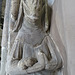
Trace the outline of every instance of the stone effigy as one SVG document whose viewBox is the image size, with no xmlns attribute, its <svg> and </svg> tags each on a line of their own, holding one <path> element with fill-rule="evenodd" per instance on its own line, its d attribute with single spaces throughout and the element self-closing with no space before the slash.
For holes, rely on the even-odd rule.
<svg viewBox="0 0 75 75">
<path fill-rule="evenodd" d="M 9 31 L 10 33 L 9 37 L 10 41 L 7 41 L 11 44 L 7 44 L 11 46 L 10 47 L 8 51 L 7 57 L 6 70 L 6 75 L 53 75 L 53 73 L 62 67 L 62 61 L 61 56 L 58 50 L 58 47 L 56 45 L 49 32 L 50 30 L 50 22 L 51 18 L 50 18 L 51 16 L 50 11 L 51 7 L 49 6 L 47 1 L 45 0 L 12 0 L 11 3 L 11 11 L 10 15 L 11 15 Z M 17 33 L 16 34 L 16 35 L 13 34 Z M 12 36 L 14 37 L 11 37 Z"/>
</svg>

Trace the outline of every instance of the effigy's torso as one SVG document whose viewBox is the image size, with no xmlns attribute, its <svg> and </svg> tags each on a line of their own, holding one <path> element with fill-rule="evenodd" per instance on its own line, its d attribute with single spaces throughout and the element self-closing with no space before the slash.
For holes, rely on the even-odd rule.
<svg viewBox="0 0 75 75">
<path fill-rule="evenodd" d="M 43 7 L 44 6 L 43 2 L 44 4 L 44 0 L 33 0 L 27 1 L 29 0 L 23 0 L 22 4 L 23 2 L 23 5 L 24 17 L 23 21 L 22 26 L 18 33 L 19 36 L 22 36 L 23 40 L 23 42 L 27 42 L 27 43 L 32 45 L 35 46 L 40 45 L 44 38 L 45 38 L 46 34 L 42 23 L 41 22 L 42 6 Z M 22 42 L 22 39 L 21 40 Z"/>
</svg>

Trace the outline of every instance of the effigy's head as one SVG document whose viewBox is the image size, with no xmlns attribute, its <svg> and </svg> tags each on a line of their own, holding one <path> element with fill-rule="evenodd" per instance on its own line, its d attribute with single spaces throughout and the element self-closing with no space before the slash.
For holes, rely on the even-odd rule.
<svg viewBox="0 0 75 75">
<path fill-rule="evenodd" d="M 42 10 L 44 6 L 45 2 L 44 0 L 25 0 L 26 6 L 26 10 L 29 12 L 25 13 L 33 18 L 39 18 L 42 13 Z"/>
</svg>

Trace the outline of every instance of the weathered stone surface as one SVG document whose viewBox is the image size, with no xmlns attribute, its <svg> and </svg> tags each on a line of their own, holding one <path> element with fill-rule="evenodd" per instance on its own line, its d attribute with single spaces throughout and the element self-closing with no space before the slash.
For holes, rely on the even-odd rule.
<svg viewBox="0 0 75 75">
<path fill-rule="evenodd" d="M 13 74 L 16 75 L 21 75 L 23 74 L 28 75 L 26 74 L 34 75 L 32 74 L 37 75 L 35 74 L 41 75 L 45 75 L 47 72 L 47 75 L 53 74 L 53 73 L 57 74 L 53 71 L 59 71 L 58 69 L 62 67 L 62 59 L 59 51 L 57 50 L 59 50 L 55 43 L 49 34 L 48 31 L 50 31 L 48 27 L 50 27 L 50 20 L 51 20 L 49 15 L 51 15 L 50 11 L 51 7 L 51 5 L 48 5 L 47 1 L 41 0 L 25 0 L 27 1 L 22 0 L 20 1 L 20 5 L 18 0 L 11 0 L 14 2 L 11 2 L 11 18 L 9 24 L 9 33 L 10 31 L 9 36 L 8 43 L 11 43 L 7 45 L 11 48 L 8 48 L 7 62 L 6 65 L 6 74 L 13 75 Z M 37 61 L 38 62 L 33 62 L 35 64 L 32 64 L 32 60 L 31 62 L 29 59 L 26 58 L 31 58 L 31 60 L 34 56 Z M 12 33 L 15 33 L 16 32 L 17 34 L 15 38 L 13 37 L 11 39 Z M 28 62 L 24 64 L 23 62 L 25 61 L 24 59 L 27 59 Z M 10 41 L 14 38 L 13 43 Z M 16 9 L 15 9 L 15 8 L 16 4 L 17 6 Z M 19 11 L 16 10 L 17 9 L 19 9 Z M 20 61 L 23 59 L 24 61 Z M 44 28 L 47 27 L 47 29 Z M 14 4 L 14 8 L 13 6 Z M 27 70 L 26 68 L 27 66 Z M 19 16 L 16 16 L 17 15 Z M 20 63 L 22 64 L 19 64 Z M 30 65 L 32 66 L 29 66 Z"/>
<path fill-rule="evenodd" d="M 74 53 L 75 45 L 74 47 L 75 43 L 75 40 L 74 42 L 75 36 L 75 15 L 74 17 L 75 11 L 75 3 L 74 5 L 75 1 L 74 0 L 68 1 L 70 0 L 61 0 L 63 1 L 59 0 L 55 0 L 53 7 L 52 5 L 53 11 L 52 21 L 51 30 L 51 35 L 56 43 L 58 47 L 63 58 L 64 63 L 63 74 L 64 75 L 74 75 L 75 73 L 75 66 L 74 68 L 75 64 L 75 60 L 74 58 L 75 56 L 75 51 Z M 61 75 L 61 71 L 57 74 L 60 75 Z M 12 37 L 14 34 L 11 36 Z M 13 43 L 13 40 L 12 41 Z"/>
<path fill-rule="evenodd" d="M 54 7 L 55 8 L 51 7 L 53 3 L 52 4 L 52 0 L 49 4 L 51 5 L 45 4 L 47 3 L 43 1 L 45 0 L 30 0 L 32 1 L 28 0 L 29 1 L 20 0 L 23 2 L 20 5 L 20 9 L 18 8 L 19 6 L 16 7 L 21 11 L 16 12 L 16 9 L 12 7 L 11 9 L 13 8 L 10 18 L 11 18 L 10 21 L 5 19 L 5 23 L 7 23 L 8 22 L 9 24 L 5 26 L 4 24 L 4 26 L 5 30 L 4 28 L 3 34 L 2 49 L 3 50 L 2 52 L 3 54 L 2 59 L 3 61 L 1 66 L 6 63 L 7 63 L 6 69 L 6 74 L 12 75 L 16 75 L 16 74 L 20 75 L 24 74 L 27 75 L 27 73 L 30 73 L 30 75 L 37 74 L 46 75 L 44 74 L 51 75 L 49 74 L 54 75 L 54 74 L 56 75 L 60 75 L 62 74 L 61 69 L 58 70 L 59 67 L 62 67 L 62 61 L 61 54 L 59 53 L 62 52 L 64 53 L 63 49 L 64 50 L 65 50 L 61 40 L 59 39 L 61 41 L 59 41 L 61 44 L 62 49 L 59 46 L 60 46 L 57 42 L 57 45 L 56 44 L 54 41 L 59 40 L 54 38 L 54 40 L 51 37 L 48 32 L 50 28 L 48 28 L 50 24 L 51 16 L 52 15 L 50 10 L 49 9 L 53 8 L 53 11 L 54 9 L 56 13 L 57 7 L 54 6 Z M 37 63 L 34 63 L 34 65 L 30 67 L 29 67 L 25 70 L 19 70 L 19 68 L 17 66 L 18 62 L 22 60 L 20 59 L 24 59 L 28 57 L 32 57 L 31 56 L 36 58 L 37 59 Z M 3 59 L 5 57 L 3 57 L 4 55 L 7 50 L 7 42 L 8 44 L 8 54 L 4 56 L 6 56 L 9 58 L 7 58 L 7 62 Z M 54 37 L 53 35 L 58 35 L 58 37 L 56 38 L 60 38 L 59 37 L 58 33 L 56 34 L 52 34 L 54 33 L 52 29 L 54 29 L 55 30 L 54 26 L 52 26 L 51 33 L 53 37 Z M 17 6 L 18 5 L 19 5 L 19 2 L 17 3 L 18 0 L 12 0 L 14 1 L 13 4 L 16 1 Z M 47 25 L 47 29 L 45 29 L 45 25 Z M 64 55 L 66 54 L 62 54 L 63 58 L 65 57 Z M 1 68 L 1 69 L 5 69 L 5 66 Z M 18 16 L 15 16 L 15 13 L 17 13 Z M 53 16 L 57 18 L 58 18 L 58 14 L 57 16 Z M 4 33 L 6 33 L 6 35 L 4 38 Z M 9 31 L 5 31 L 8 29 L 9 27 Z M 57 72 L 52 72 L 52 71 L 56 71 Z M 8 14 L 5 16 L 9 16 Z M 53 21 L 55 23 L 57 22 Z M 58 20 L 57 23 L 59 23 Z M 58 50 L 59 50 L 60 48 L 60 52 Z M 5 74 L 0 74 L 3 75 Z M 54 12 L 53 14 L 55 14 Z M 42 18 L 42 22 L 41 20 Z M 54 24 L 56 25 L 58 24 Z M 56 32 L 58 31 L 54 31 Z M 8 38 L 9 36 L 9 40 Z M 57 48 L 59 47 L 59 49 Z M 14 5 L 15 7 L 15 4 Z M 38 71 L 40 72 L 37 72 Z M 58 47 L 57 46 L 58 45 Z"/>
</svg>

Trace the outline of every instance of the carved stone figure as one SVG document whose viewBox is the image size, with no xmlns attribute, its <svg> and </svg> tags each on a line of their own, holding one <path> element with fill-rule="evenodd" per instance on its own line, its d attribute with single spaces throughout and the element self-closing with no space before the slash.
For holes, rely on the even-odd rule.
<svg viewBox="0 0 75 75">
<path fill-rule="evenodd" d="M 57 70 L 62 67 L 62 60 L 60 55 L 58 51 L 58 49 L 55 43 L 51 37 L 49 33 L 50 21 L 49 11 L 49 7 L 47 1 L 45 0 L 20 0 L 22 1 L 18 0 L 12 0 L 11 13 L 11 18 L 10 29 L 11 33 L 15 33 L 17 32 L 16 38 L 15 38 L 11 48 L 9 52 L 8 50 L 7 60 L 6 69 L 6 74 L 9 75 L 53 75 L 52 73 L 56 71 Z"/>
</svg>

